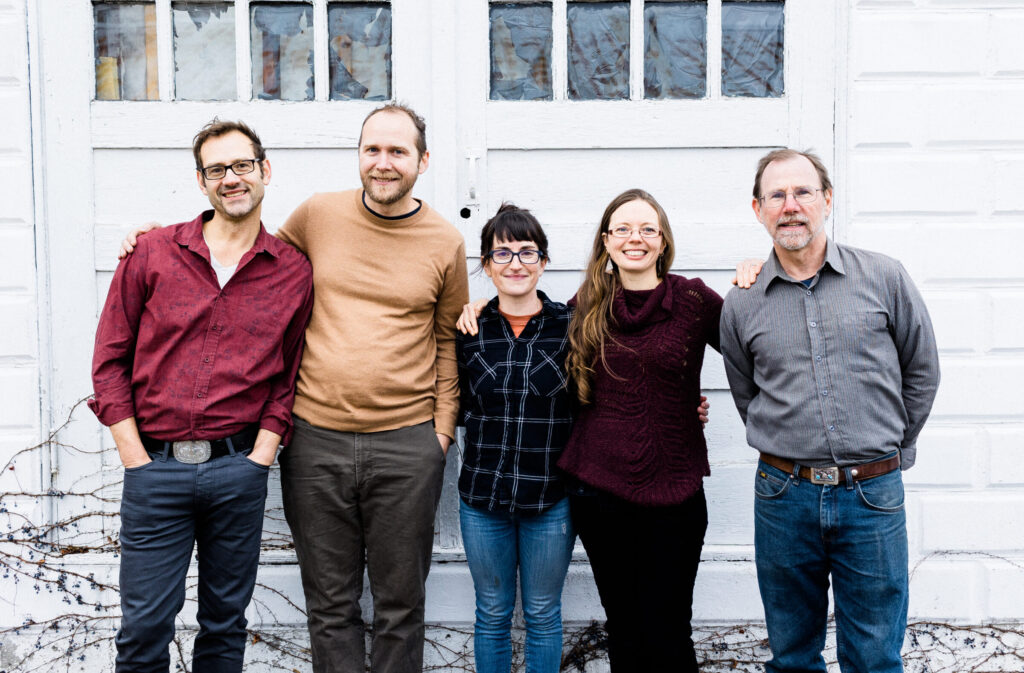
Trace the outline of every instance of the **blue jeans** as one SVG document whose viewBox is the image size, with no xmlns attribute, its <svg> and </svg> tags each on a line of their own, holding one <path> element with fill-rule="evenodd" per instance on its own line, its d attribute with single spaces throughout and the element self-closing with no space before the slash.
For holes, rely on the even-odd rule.
<svg viewBox="0 0 1024 673">
<path fill-rule="evenodd" d="M 772 658 L 766 665 L 766 673 L 823 673 L 827 670 L 822 655 L 826 634 L 829 576 L 832 580 L 836 622 L 838 662 L 843 673 L 901 673 L 903 669 L 900 653 L 906 627 L 908 603 L 908 550 L 901 471 L 853 483 L 847 473 L 844 485 L 817 485 L 760 462 L 755 477 L 755 552 L 758 580 L 765 611 Z"/>
<path fill-rule="evenodd" d="M 122 620 L 116 639 L 116 673 L 167 673 L 170 664 L 168 646 L 174 635 L 176 615 L 184 605 L 187 573 L 194 546 L 198 545 L 198 619 L 200 630 L 194 642 L 192 673 L 241 673 L 248 624 L 244 614 L 253 593 L 258 564 L 269 469 L 252 461 L 242 453 L 224 456 L 196 465 L 181 464 L 172 457 L 151 452 L 151 463 L 125 470 L 121 508 L 121 547 L 120 583 Z"/>
<path fill-rule="evenodd" d="M 508 673 L 511 669 L 511 622 L 516 599 L 516 578 L 518 569 L 526 628 L 526 673 L 558 673 L 562 651 L 561 594 L 576 536 L 570 521 L 568 498 L 564 498 L 554 506 L 540 514 L 517 514 L 489 512 L 460 502 L 461 530 L 476 597 L 476 617 L 474 633 L 474 649 L 477 673 Z"/>
</svg>

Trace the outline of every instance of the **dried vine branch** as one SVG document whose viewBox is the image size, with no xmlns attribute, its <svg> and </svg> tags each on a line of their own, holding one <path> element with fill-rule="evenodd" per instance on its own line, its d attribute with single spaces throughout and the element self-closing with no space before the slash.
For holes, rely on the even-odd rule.
<svg viewBox="0 0 1024 673">
<path fill-rule="evenodd" d="M 118 583 L 85 570 L 88 554 L 116 555 L 121 551 L 116 531 L 120 470 L 103 468 L 103 454 L 113 450 L 87 451 L 57 440 L 85 401 L 81 400 L 71 409 L 66 420 L 41 443 L 17 451 L 0 470 L 0 519 L 7 531 L 0 531 L 0 576 L 16 595 L 16 607 L 24 605 L 23 592 L 31 592 L 33 609 L 50 616 L 24 617 L 20 624 L 0 630 L 0 673 L 25 673 L 96 670 L 90 656 L 108 662 L 119 617 Z M 904 659 L 907 673 L 983 673 L 1024 670 L 1024 624 L 967 625 L 924 620 L 909 624 Z M 762 624 L 736 624 L 695 628 L 694 641 L 704 673 L 760 671 L 770 653 Z M 312 661 L 305 629 L 272 626 L 249 629 L 248 665 L 261 670 L 291 673 L 307 669 Z M 43 451 L 65 452 L 96 457 L 97 470 L 76 480 L 77 485 L 99 476 L 100 486 L 26 491 L 18 488 L 18 462 L 28 459 L 36 466 Z M 429 625 L 424 671 L 473 671 L 472 629 Z M 582 673 L 607 658 L 607 636 L 602 624 L 596 623 L 566 629 L 562 671 Z M 260 624 L 281 624 L 267 597 L 271 597 L 292 615 L 303 613 L 302 607 L 278 588 L 260 583 L 254 600 Z M 281 510 L 270 510 L 262 544 L 264 550 L 292 549 Z M 172 647 L 175 669 L 188 673 L 192 632 L 181 625 Z M 1001 561 L 1024 573 L 1023 564 L 984 552 L 938 552 L 918 560 L 911 574 L 924 562 L 935 557 L 974 556 Z M 523 671 L 523 632 L 516 628 L 513 646 L 513 671 Z M 81 502 L 81 508 L 50 521 L 50 502 Z M 831 671 L 836 668 L 834 644 L 824 653 Z M 834 622 L 829 622 L 829 643 L 834 643 Z"/>
</svg>

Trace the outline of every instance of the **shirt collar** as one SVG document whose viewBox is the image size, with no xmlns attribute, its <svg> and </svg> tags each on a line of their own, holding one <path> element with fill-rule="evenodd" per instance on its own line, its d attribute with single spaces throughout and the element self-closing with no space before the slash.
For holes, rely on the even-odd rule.
<svg viewBox="0 0 1024 673">
<path fill-rule="evenodd" d="M 544 292 L 538 289 L 537 294 L 542 303 L 541 314 L 548 317 L 557 317 L 558 313 L 555 308 L 554 304 Z M 481 313 L 481 316 L 488 314 L 492 317 L 496 318 L 499 314 L 499 297 L 496 295 L 490 300 Z"/>
<path fill-rule="evenodd" d="M 179 226 L 174 236 L 174 241 L 205 258 L 209 258 L 209 250 L 203 235 L 203 224 L 214 217 L 214 210 L 210 209 L 203 212 L 194 219 Z M 261 221 L 260 230 L 252 247 L 246 254 L 252 253 L 254 255 L 264 251 L 276 258 L 279 254 L 279 250 L 274 244 L 277 240 L 268 233 Z"/>
<path fill-rule="evenodd" d="M 751 289 L 759 291 L 762 295 L 766 293 L 773 283 L 777 280 L 788 282 L 796 282 L 784 270 L 773 246 L 769 256 L 766 260 L 760 274 L 768 282 L 762 283 L 755 282 Z M 827 238 L 826 257 L 818 272 L 819 273 L 826 267 L 841 275 L 845 275 L 840 248 L 831 238 Z"/>
</svg>

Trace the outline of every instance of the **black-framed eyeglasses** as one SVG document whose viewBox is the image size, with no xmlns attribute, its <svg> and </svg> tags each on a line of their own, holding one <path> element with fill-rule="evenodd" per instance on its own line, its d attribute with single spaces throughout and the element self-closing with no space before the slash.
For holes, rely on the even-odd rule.
<svg viewBox="0 0 1024 673">
<path fill-rule="evenodd" d="M 500 264 L 508 264 L 512 262 L 513 258 L 518 257 L 521 263 L 525 265 L 539 263 L 545 256 L 542 251 L 535 249 L 526 249 L 515 252 L 503 248 L 499 248 L 491 251 L 488 256 L 493 263 Z"/>
<path fill-rule="evenodd" d="M 825 191 L 821 188 L 812 188 L 808 186 L 800 186 L 793 189 L 792 194 L 795 200 L 800 203 L 805 204 L 813 203 L 816 200 L 818 191 Z M 789 195 L 789 192 L 778 190 L 766 194 L 761 197 L 762 204 L 774 209 L 781 208 L 785 203 Z"/>
<path fill-rule="evenodd" d="M 200 169 L 204 177 L 209 180 L 219 180 L 225 177 L 229 169 L 237 176 L 240 176 L 254 171 L 259 160 L 255 159 L 241 160 L 237 161 L 229 165 L 212 165 Z"/>
</svg>

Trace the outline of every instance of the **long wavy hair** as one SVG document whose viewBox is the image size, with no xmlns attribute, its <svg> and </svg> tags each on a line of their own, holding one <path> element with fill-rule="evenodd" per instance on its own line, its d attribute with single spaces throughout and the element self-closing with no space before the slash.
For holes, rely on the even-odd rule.
<svg viewBox="0 0 1024 673">
<path fill-rule="evenodd" d="M 664 279 L 674 259 L 674 239 L 665 211 L 653 196 L 641 189 L 630 189 L 616 196 L 605 209 L 595 236 L 583 283 L 576 294 L 576 309 L 569 327 L 570 349 L 566 364 L 567 371 L 574 385 L 580 405 L 586 405 L 592 401 L 592 379 L 598 362 L 613 376 L 605 357 L 605 344 L 608 339 L 614 340 L 608 327 L 615 324 L 612 306 L 615 295 L 621 284 L 617 265 L 612 261 L 605 245 L 605 239 L 613 214 L 622 205 L 637 200 L 645 201 L 656 211 L 665 247 L 656 264 L 657 278 Z"/>
</svg>

